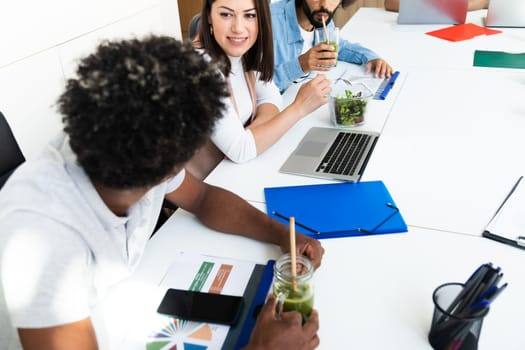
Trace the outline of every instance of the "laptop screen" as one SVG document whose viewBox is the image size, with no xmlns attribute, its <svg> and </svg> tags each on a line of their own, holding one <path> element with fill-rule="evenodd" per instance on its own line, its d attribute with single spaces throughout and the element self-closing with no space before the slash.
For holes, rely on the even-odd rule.
<svg viewBox="0 0 525 350">
<path fill-rule="evenodd" d="M 490 0 L 486 18 L 485 25 L 491 27 L 525 27 L 525 0 Z"/>
<path fill-rule="evenodd" d="M 400 0 L 398 20 L 398 24 L 456 24 L 465 22 L 468 8 L 468 0 Z"/>
</svg>

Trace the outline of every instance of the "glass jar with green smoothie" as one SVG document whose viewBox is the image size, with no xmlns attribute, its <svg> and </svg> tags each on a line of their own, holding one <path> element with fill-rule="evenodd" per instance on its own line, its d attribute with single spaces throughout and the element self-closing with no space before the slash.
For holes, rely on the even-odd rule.
<svg viewBox="0 0 525 350">
<path fill-rule="evenodd" d="M 339 27 L 328 27 L 326 28 L 322 27 L 314 29 L 314 46 L 321 44 L 325 44 L 333 46 L 333 52 L 338 53 L 339 47 Z M 335 67 L 337 64 L 337 59 L 335 64 L 331 64 L 323 65 L 326 67 Z"/>
<path fill-rule="evenodd" d="M 296 278 L 295 289 L 292 277 L 291 258 L 290 254 L 283 254 L 276 262 L 274 266 L 274 275 L 272 289 L 273 293 L 277 298 L 277 312 L 298 311 L 302 316 L 304 324 L 313 310 L 314 296 L 314 285 L 313 274 L 314 270 L 312 264 L 308 258 L 302 255 L 296 256 Z"/>
</svg>

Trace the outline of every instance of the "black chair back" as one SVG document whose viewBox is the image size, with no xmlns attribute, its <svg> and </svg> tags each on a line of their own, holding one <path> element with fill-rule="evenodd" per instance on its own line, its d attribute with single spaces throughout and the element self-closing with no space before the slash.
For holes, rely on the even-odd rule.
<svg viewBox="0 0 525 350">
<path fill-rule="evenodd" d="M 194 40 L 199 31 L 201 15 L 200 13 L 196 13 L 192 18 L 189 23 L 189 38 L 190 40 Z"/>
<path fill-rule="evenodd" d="M 22 163 L 26 160 L 22 153 L 6 119 L 0 111 L 0 187 L 1 189 L 13 171 Z"/>
</svg>

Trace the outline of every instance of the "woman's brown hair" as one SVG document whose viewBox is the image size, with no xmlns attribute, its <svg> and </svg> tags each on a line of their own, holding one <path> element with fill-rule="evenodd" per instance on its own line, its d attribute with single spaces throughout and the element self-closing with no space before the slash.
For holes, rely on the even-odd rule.
<svg viewBox="0 0 525 350">
<path fill-rule="evenodd" d="M 272 79 L 274 70 L 274 58 L 271 19 L 269 5 L 269 0 L 254 0 L 258 24 L 258 33 L 257 38 L 253 46 L 243 56 L 243 65 L 245 71 L 254 70 L 260 72 L 260 80 L 268 82 Z M 230 61 L 226 54 L 216 41 L 211 31 L 211 25 L 209 21 L 211 14 L 211 6 L 217 0 L 205 0 L 202 7 L 198 36 L 195 42 L 195 46 L 202 49 L 214 59 L 221 63 L 223 73 L 226 77 L 230 74 L 231 68 Z"/>
</svg>

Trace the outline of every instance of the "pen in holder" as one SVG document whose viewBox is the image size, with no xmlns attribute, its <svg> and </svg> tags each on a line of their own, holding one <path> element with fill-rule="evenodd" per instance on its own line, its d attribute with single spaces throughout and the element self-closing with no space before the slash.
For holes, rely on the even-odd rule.
<svg viewBox="0 0 525 350">
<path fill-rule="evenodd" d="M 483 318 L 489 311 L 487 307 L 479 316 L 456 316 L 449 312 L 447 310 L 451 304 L 464 287 L 462 283 L 448 283 L 440 286 L 433 293 L 434 310 L 430 332 L 428 338 L 430 343 L 434 349 L 453 350 L 473 350 L 477 349 L 477 345 L 481 330 Z"/>
<path fill-rule="evenodd" d="M 499 287 L 498 283 L 503 275 L 500 268 L 495 268 L 489 263 L 480 266 L 465 283 L 446 283 L 436 288 L 433 294 L 434 311 L 428 339 L 434 349 L 445 350 L 476 350 L 477 348 L 484 317 L 488 314 L 491 303 L 506 287 L 507 283 Z"/>
</svg>

